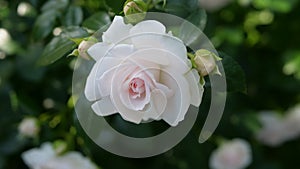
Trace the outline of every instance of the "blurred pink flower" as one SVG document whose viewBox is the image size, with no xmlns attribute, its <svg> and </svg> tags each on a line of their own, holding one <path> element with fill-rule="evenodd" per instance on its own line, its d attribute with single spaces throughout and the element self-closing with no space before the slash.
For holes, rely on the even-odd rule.
<svg viewBox="0 0 300 169">
<path fill-rule="evenodd" d="M 250 164 L 252 160 L 252 156 L 251 154 L 252 152 L 249 143 L 244 140 L 240 139 L 237 138 L 227 142 L 223 143 L 219 148 L 212 152 L 209 163 L 210 168 L 213 169 L 240 169 L 245 168 Z"/>
</svg>

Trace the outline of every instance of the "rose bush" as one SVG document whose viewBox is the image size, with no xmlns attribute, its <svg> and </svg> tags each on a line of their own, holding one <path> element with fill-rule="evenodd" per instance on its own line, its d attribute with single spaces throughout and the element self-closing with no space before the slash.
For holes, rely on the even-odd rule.
<svg viewBox="0 0 300 169">
<path fill-rule="evenodd" d="M 149 20 L 143 21 L 135 25 L 125 24 L 122 17 L 116 16 L 107 31 L 102 34 L 102 42 L 97 43 L 88 49 L 88 54 L 96 61 L 87 79 L 85 90 L 85 95 L 88 100 L 94 102 L 92 108 L 97 115 L 104 116 L 110 115 L 118 112 L 125 120 L 138 124 L 151 119 L 158 120 L 162 119 L 172 126 L 176 126 L 184 117 L 190 105 L 199 106 L 202 98 L 203 88 L 199 82 L 200 78 L 196 70 L 192 69 L 190 61 L 187 57 L 187 51 L 186 47 L 182 41 L 172 35 L 172 32 L 166 32 L 166 27 L 160 22 L 153 20 Z"/>
</svg>

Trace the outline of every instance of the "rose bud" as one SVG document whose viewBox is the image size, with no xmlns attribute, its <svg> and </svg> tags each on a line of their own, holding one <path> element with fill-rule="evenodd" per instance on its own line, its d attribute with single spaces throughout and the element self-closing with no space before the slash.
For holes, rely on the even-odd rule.
<svg viewBox="0 0 300 169">
<path fill-rule="evenodd" d="M 221 74 L 218 69 L 217 64 L 216 66 L 216 61 L 218 61 L 222 59 L 220 58 L 214 54 L 214 53 L 204 49 L 199 49 L 201 50 L 196 51 L 194 59 L 195 64 L 198 71 L 201 76 L 205 76 L 211 73 Z"/>
<path fill-rule="evenodd" d="M 125 3 L 123 10 L 125 17 L 126 15 L 126 20 L 130 23 L 136 23 L 142 21 L 145 17 L 145 13 L 147 10 L 147 4 L 142 0 L 127 0 Z"/>
<path fill-rule="evenodd" d="M 81 42 L 78 47 L 78 51 L 79 55 L 80 56 L 85 59 L 89 60 L 90 58 L 90 57 L 87 53 L 87 51 L 91 46 L 95 44 L 95 42 L 91 40 L 85 40 L 81 41 Z"/>
</svg>

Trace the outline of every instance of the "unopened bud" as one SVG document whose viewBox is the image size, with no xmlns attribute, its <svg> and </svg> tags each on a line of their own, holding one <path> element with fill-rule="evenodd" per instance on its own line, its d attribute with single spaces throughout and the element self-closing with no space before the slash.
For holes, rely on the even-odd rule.
<svg viewBox="0 0 300 169">
<path fill-rule="evenodd" d="M 95 42 L 90 40 L 84 40 L 79 44 L 78 49 L 79 56 L 80 56 L 85 59 L 89 60 L 90 58 L 90 57 L 87 52 L 87 51 L 91 46 L 95 44 Z"/>
<path fill-rule="evenodd" d="M 204 49 L 199 49 L 201 50 L 196 51 L 194 59 L 194 61 L 196 65 L 196 67 L 201 76 L 205 76 L 211 73 L 213 73 L 220 74 L 220 73 L 216 64 L 216 60 L 217 61 L 222 59 L 215 55 L 214 53 Z"/>
<path fill-rule="evenodd" d="M 145 13 L 147 10 L 147 4 L 142 0 L 127 0 L 125 3 L 123 10 L 123 11 L 128 22 L 132 23 L 136 23 L 143 20 L 145 17 Z"/>
</svg>

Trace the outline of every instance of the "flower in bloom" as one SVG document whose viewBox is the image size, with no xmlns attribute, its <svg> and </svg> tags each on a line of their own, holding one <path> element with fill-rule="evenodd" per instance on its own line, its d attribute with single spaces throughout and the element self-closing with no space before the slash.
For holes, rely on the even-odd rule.
<svg viewBox="0 0 300 169">
<path fill-rule="evenodd" d="M 184 117 L 190 105 L 199 106 L 202 98 L 203 90 L 203 86 L 200 85 L 198 72 L 192 68 L 190 60 L 188 60 L 186 47 L 181 40 L 173 36 L 171 32 L 167 33 L 164 25 L 158 21 L 152 20 L 142 21 L 135 25 L 125 24 L 122 17 L 116 16 L 107 31 L 102 34 L 102 42 L 97 43 L 87 50 L 89 55 L 96 61 L 87 79 L 85 90 L 85 95 L 88 100 L 94 102 L 92 106 L 93 111 L 98 115 L 105 116 L 118 113 L 126 120 L 138 124 L 143 121 L 147 121 L 151 119 L 158 120 L 162 119 L 172 126 L 176 126 Z"/>
<path fill-rule="evenodd" d="M 21 122 L 18 127 L 19 133 L 23 136 L 30 137 L 34 137 L 39 133 L 40 129 L 38 124 L 37 119 L 33 118 L 29 117 L 31 118 L 24 118 Z"/>
<path fill-rule="evenodd" d="M 256 134 L 256 136 L 257 140 L 258 140 L 264 144 L 271 146 L 277 146 L 281 144 L 285 141 L 285 127 L 283 122 L 283 118 L 279 116 L 276 112 L 270 111 L 259 112 L 259 121 L 261 122 L 262 126 L 262 127 Z"/>
<path fill-rule="evenodd" d="M 45 143 L 40 147 L 42 148 L 35 148 L 27 151 L 22 154 L 22 158 L 25 163 L 29 168 L 34 169 L 87 169 L 97 169 L 97 167 L 88 159 L 82 156 L 80 153 L 76 152 L 69 152 L 63 155 L 59 156 L 55 153 L 55 151 L 53 147 L 50 143 Z"/>
<path fill-rule="evenodd" d="M 266 145 L 271 146 L 278 146 L 289 140 L 293 139 L 299 136 L 300 134 L 300 106 L 298 105 L 289 110 L 285 116 L 281 117 L 275 112 L 270 111 L 268 112 L 263 112 L 259 113 L 259 119 L 262 125 L 262 127 L 256 134 L 256 136 L 257 140 Z"/>
<path fill-rule="evenodd" d="M 287 138 L 289 139 L 293 139 L 299 136 L 300 134 L 300 104 L 297 105 L 293 107 L 289 110 L 288 111 L 285 118 L 283 122 L 286 130 L 285 133 L 287 134 Z"/>
<path fill-rule="evenodd" d="M 210 158 L 209 164 L 211 169 L 240 169 L 245 168 L 250 164 L 252 160 L 251 149 L 249 143 L 244 140 L 240 139 L 233 139 L 233 140 L 226 142 L 213 152 Z"/>
</svg>

